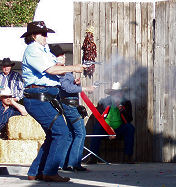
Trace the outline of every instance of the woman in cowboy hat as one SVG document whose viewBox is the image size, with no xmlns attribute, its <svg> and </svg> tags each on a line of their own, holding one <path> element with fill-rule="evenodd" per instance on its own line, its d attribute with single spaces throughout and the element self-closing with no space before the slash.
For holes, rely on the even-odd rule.
<svg viewBox="0 0 176 187">
<path fill-rule="evenodd" d="M 0 86 L 3 87 L 9 87 L 11 89 L 13 97 L 16 101 L 19 101 L 23 96 L 24 84 L 22 78 L 22 77 L 19 73 L 12 70 L 12 67 L 16 64 L 9 59 L 11 58 L 4 58 L 2 61 L 2 63 L 0 65 L 2 68 L 2 72 L 0 74 Z"/>
<path fill-rule="evenodd" d="M 8 120 L 11 116 L 20 115 L 27 115 L 27 112 L 24 106 L 16 102 L 12 97 L 12 93 L 9 87 L 6 87 L 0 90 L 0 130 L 1 132 L 5 130 L 5 125 L 7 124 Z"/>
<path fill-rule="evenodd" d="M 40 123 L 46 134 L 46 138 L 43 145 L 42 145 L 36 158 L 33 162 L 28 172 L 28 179 L 31 180 L 41 179 L 45 181 L 66 182 L 70 180 L 68 177 L 61 177 L 58 173 L 58 166 L 63 167 L 66 155 L 72 140 L 69 134 L 69 130 L 67 126 L 61 113 L 61 109 L 58 102 L 56 98 L 59 92 L 60 80 L 60 75 L 69 72 L 76 72 L 81 73 L 83 70 L 83 66 L 79 64 L 71 66 L 58 66 L 56 57 L 50 52 L 46 39 L 48 33 L 55 33 L 52 29 L 46 27 L 45 23 L 42 21 L 35 21 L 27 24 L 27 31 L 20 37 L 24 38 L 26 44 L 28 45 L 24 53 L 22 65 L 22 69 L 23 73 L 22 76 L 24 80 L 26 89 L 24 90 L 25 96 L 24 100 L 24 104 L 28 113 L 36 119 Z"/>
<path fill-rule="evenodd" d="M 128 100 L 124 97 L 124 93 L 127 89 L 126 87 L 122 87 L 120 83 L 118 82 L 114 82 L 111 89 L 106 89 L 105 92 L 109 96 L 105 98 L 100 100 L 97 107 L 97 108 L 101 114 L 105 111 L 106 107 L 110 108 L 107 114 L 105 114 L 105 120 L 109 126 L 115 130 L 116 134 L 116 135 L 120 135 L 124 137 L 124 154 L 125 152 L 124 161 L 127 162 L 131 162 L 132 160 L 133 151 L 134 139 L 134 126 L 130 123 L 133 119 L 132 114 L 132 106 L 130 100 Z M 96 154 L 98 154 L 101 141 L 103 137 L 97 137 L 91 139 L 90 150 Z M 93 134 L 98 135 L 96 134 L 101 135 L 106 134 L 105 130 L 103 128 L 99 123 L 96 119 L 96 121 L 94 124 L 93 130 Z M 97 163 L 97 161 L 94 156 L 91 156 L 89 161 L 86 163 L 89 164 Z"/>
</svg>

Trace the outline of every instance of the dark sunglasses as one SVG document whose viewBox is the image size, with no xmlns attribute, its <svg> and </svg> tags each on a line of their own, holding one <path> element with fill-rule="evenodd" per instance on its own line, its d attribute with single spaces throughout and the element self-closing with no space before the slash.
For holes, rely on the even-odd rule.
<svg viewBox="0 0 176 187">
<path fill-rule="evenodd" d="M 47 37 L 47 32 L 45 32 L 43 33 L 40 34 L 44 37 Z"/>
<path fill-rule="evenodd" d="M 12 98 L 12 96 L 0 96 L 5 99 L 10 98 Z"/>
</svg>

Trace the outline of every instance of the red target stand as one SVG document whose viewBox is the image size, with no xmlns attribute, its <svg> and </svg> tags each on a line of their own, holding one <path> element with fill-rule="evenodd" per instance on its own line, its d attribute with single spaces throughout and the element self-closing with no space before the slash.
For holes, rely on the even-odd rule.
<svg viewBox="0 0 176 187">
<path fill-rule="evenodd" d="M 92 113 L 99 122 L 104 129 L 107 133 L 109 135 L 86 135 L 86 137 L 95 137 L 102 136 L 100 137 L 105 136 L 116 136 L 116 134 L 112 128 L 108 125 L 104 119 L 104 113 L 101 115 L 99 112 L 87 96 L 83 91 L 80 94 L 81 97 L 86 104 L 88 106 Z M 96 154 L 90 150 L 86 147 L 84 145 L 84 149 L 88 151 L 90 153 L 81 159 L 83 160 L 88 157 L 88 156 L 92 154 L 103 162 L 107 164 L 110 164 L 104 160 Z"/>
</svg>

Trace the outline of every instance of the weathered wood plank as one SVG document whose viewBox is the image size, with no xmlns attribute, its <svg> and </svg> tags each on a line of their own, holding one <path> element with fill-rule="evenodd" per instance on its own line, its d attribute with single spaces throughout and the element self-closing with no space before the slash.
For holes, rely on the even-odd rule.
<svg viewBox="0 0 176 187">
<path fill-rule="evenodd" d="M 133 88 L 134 88 L 135 84 L 134 76 L 136 68 L 136 34 L 136 29 L 137 25 L 136 20 L 136 4 L 134 3 L 130 3 L 130 9 L 129 26 L 129 59 L 128 58 L 129 64 L 129 89 L 130 87 L 129 94 L 129 99 L 131 100 L 133 108 L 132 110 L 133 112 L 133 122 L 132 122 L 134 126 L 136 126 L 135 121 L 136 116 L 135 115 L 136 111 L 135 110 L 135 92 Z M 134 159 L 136 156 L 136 145 L 134 148 Z M 136 143 L 136 139 L 135 137 L 135 141 Z"/>
<path fill-rule="evenodd" d="M 100 18 L 99 16 L 100 22 L 100 27 L 99 44 L 99 59 L 102 63 L 103 61 L 103 65 L 100 66 L 100 81 L 103 82 L 104 82 L 104 80 L 105 70 L 104 72 L 105 64 L 104 66 L 106 59 L 106 52 L 105 35 L 105 31 L 106 33 L 105 26 L 106 28 L 105 21 L 106 17 L 104 16 L 106 16 L 105 9 L 106 11 L 105 4 L 106 3 L 100 2 Z M 105 97 L 104 90 L 104 86 L 101 86 L 98 88 L 100 92 L 100 99 L 104 97 Z"/>
<path fill-rule="evenodd" d="M 94 36 L 94 41 L 97 47 L 97 58 L 94 60 L 99 61 L 100 61 L 99 56 L 99 35 L 100 31 L 99 24 L 100 26 L 99 19 L 99 4 L 98 2 L 93 4 L 93 25 L 95 29 Z M 100 67 L 101 69 L 100 65 L 95 65 L 95 71 L 94 73 L 92 82 L 94 83 L 95 81 L 99 81 L 100 79 Z M 99 92 L 100 90 L 99 89 L 95 89 L 93 95 L 93 100 L 96 106 L 97 102 L 98 104 L 99 98 L 100 92 Z"/>
<path fill-rule="evenodd" d="M 148 57 L 147 55 L 148 61 L 148 93 L 147 101 L 148 99 L 147 108 L 147 130 L 148 128 L 147 135 L 148 139 L 147 144 L 147 148 L 148 156 L 147 161 L 149 161 L 153 159 L 153 124 L 153 93 L 154 89 L 153 80 L 153 60 L 154 62 L 153 55 L 153 49 L 154 45 L 153 38 L 154 40 L 153 18 L 154 16 L 153 4 L 148 4 L 148 50 Z"/>
<path fill-rule="evenodd" d="M 80 6 L 82 5 L 78 2 L 74 2 L 74 36 L 73 51 L 73 64 L 76 64 L 81 63 L 81 50 L 80 35 L 81 19 L 81 11 Z"/>
<path fill-rule="evenodd" d="M 154 111 L 156 115 L 154 115 L 154 152 L 154 160 L 157 161 L 161 161 L 162 159 L 162 143 L 161 139 L 162 135 L 162 129 L 160 126 L 162 125 L 160 119 L 161 108 L 160 104 L 160 89 L 161 85 L 160 80 L 160 73 L 161 69 L 160 67 L 160 63 L 163 59 L 163 54 L 161 42 L 160 40 L 164 39 L 163 38 L 162 28 L 163 24 L 163 15 L 160 14 L 160 11 L 164 11 L 162 6 L 158 3 L 156 3 L 156 11 L 155 16 L 156 14 L 156 20 L 155 45 L 155 52 L 154 71 L 154 83 L 155 87 L 154 94 L 154 98 L 156 98 L 154 101 Z M 161 31 L 160 32 L 156 32 L 160 29 L 161 27 Z M 161 53 L 162 51 L 162 55 Z"/>
<path fill-rule="evenodd" d="M 141 121 L 141 115 L 140 117 L 141 110 L 140 105 L 141 107 L 141 97 L 140 99 L 141 88 L 140 84 L 141 78 L 141 74 L 140 76 L 142 69 L 141 65 L 142 57 L 142 40 L 141 35 L 142 23 L 141 7 L 141 3 L 136 3 L 136 23 L 138 24 L 136 28 L 136 64 L 135 66 L 136 70 L 134 76 L 135 85 L 134 83 L 135 91 L 135 117 L 136 115 L 135 120 L 134 122 L 136 127 L 136 158 L 137 160 L 141 159 L 143 154 L 141 150 L 142 150 L 143 144 L 143 139 L 139 137 L 142 137 L 142 129 L 143 129 L 140 123 Z M 141 139 L 141 143 L 140 141 Z"/>
</svg>

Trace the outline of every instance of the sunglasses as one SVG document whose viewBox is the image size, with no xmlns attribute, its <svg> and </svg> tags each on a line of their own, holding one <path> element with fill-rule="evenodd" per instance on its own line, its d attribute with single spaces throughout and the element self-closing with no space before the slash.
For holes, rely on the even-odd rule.
<svg viewBox="0 0 176 187">
<path fill-rule="evenodd" d="M 47 37 L 47 32 L 45 32 L 43 33 L 40 34 L 44 37 Z"/>
<path fill-rule="evenodd" d="M 12 96 L 1 96 L 1 98 L 7 99 L 8 98 L 12 98 Z"/>
</svg>

